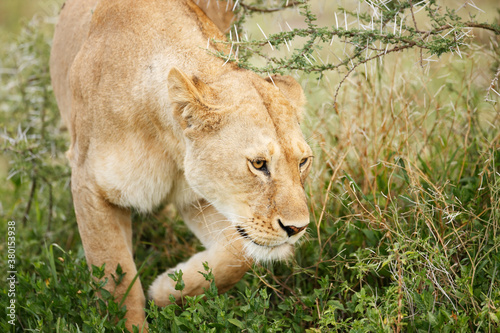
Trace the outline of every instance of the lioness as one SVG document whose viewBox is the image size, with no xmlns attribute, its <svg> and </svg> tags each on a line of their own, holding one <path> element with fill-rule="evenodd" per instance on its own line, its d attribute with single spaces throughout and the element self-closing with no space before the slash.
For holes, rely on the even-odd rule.
<svg viewBox="0 0 500 333">
<path fill-rule="evenodd" d="M 172 270 L 182 270 L 185 284 L 183 295 L 199 295 L 208 284 L 199 272 L 206 261 L 212 269 L 220 292 L 228 290 L 244 275 L 252 261 L 282 259 L 291 255 L 295 243 L 305 232 L 309 219 L 303 184 L 311 165 L 311 149 L 303 138 L 299 125 L 301 109 L 306 102 L 300 85 L 290 76 L 276 76 L 266 79 L 209 54 L 205 48 L 215 51 L 224 47 L 210 42 L 212 38 L 223 41 L 225 36 L 197 5 L 189 0 L 69 0 L 63 8 L 55 33 L 50 63 L 53 86 L 62 117 L 71 134 L 71 145 L 67 154 L 72 168 L 71 186 L 78 225 L 88 263 L 99 266 L 105 263 L 108 277 L 120 263 L 126 275 L 114 293 L 122 297 L 137 272 L 133 259 L 130 208 L 147 213 L 165 202 L 174 203 L 184 220 L 206 248 Z M 143 324 L 145 299 L 140 282 L 136 280 L 125 302 L 127 309 L 127 327 Z M 159 305 L 167 305 L 171 294 L 178 300 L 182 296 L 174 288 L 174 283 L 165 272 L 150 286 L 149 295 Z M 211 10 L 216 12 L 216 1 L 212 1 Z M 228 28 L 228 23 L 220 22 L 220 26 Z M 115 288 L 111 281 L 107 288 Z"/>
</svg>

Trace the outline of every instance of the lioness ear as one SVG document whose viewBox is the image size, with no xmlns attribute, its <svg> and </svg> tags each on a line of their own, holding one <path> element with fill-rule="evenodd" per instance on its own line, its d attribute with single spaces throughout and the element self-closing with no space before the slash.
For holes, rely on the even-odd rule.
<svg viewBox="0 0 500 333">
<path fill-rule="evenodd" d="M 274 83 L 275 86 L 279 88 L 279 89 L 292 104 L 299 109 L 303 107 L 306 103 L 306 99 L 302 88 L 300 85 L 293 77 L 289 76 L 274 75 L 271 77 L 267 77 L 266 80 L 271 83 Z"/>
<path fill-rule="evenodd" d="M 216 107 L 209 104 L 203 99 L 203 94 L 210 90 L 207 85 L 195 77 L 192 79 L 188 78 L 183 72 L 176 68 L 172 68 L 169 73 L 168 78 L 168 84 L 169 98 L 172 103 L 174 108 L 173 112 L 175 117 L 183 129 L 201 130 L 207 128 L 214 130 L 220 123 L 222 119 L 221 113 L 217 111 Z"/>
</svg>

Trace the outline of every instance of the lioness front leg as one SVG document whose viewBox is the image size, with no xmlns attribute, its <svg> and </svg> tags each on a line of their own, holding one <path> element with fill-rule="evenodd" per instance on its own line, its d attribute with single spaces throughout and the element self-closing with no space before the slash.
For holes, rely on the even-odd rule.
<svg viewBox="0 0 500 333">
<path fill-rule="evenodd" d="M 205 246 L 206 250 L 193 255 L 188 261 L 180 264 L 157 277 L 149 289 L 149 295 L 157 305 L 164 306 L 170 304 L 169 296 L 173 295 L 177 302 L 185 295 L 193 296 L 201 294 L 209 287 L 209 283 L 200 272 L 204 272 L 203 262 L 207 262 L 212 271 L 217 288 L 220 293 L 227 291 L 242 278 L 252 263 L 251 259 L 245 257 L 241 237 L 227 219 L 210 205 L 203 202 L 185 209 L 181 211 L 185 222 Z M 175 289 L 175 282 L 167 275 L 182 269 L 185 287 L 182 293 Z"/>
<path fill-rule="evenodd" d="M 101 266 L 105 263 L 105 277 L 109 279 L 105 287 L 109 291 L 120 301 L 137 273 L 136 267 L 133 260 L 131 219 L 129 210 L 121 208 L 106 201 L 92 182 L 83 172 L 73 169 L 72 180 L 72 191 L 78 226 L 85 252 L 88 265 Z M 145 307 L 145 299 L 141 283 L 137 278 L 124 302 L 127 309 L 126 320 L 126 327 L 132 332 L 132 325 L 137 325 L 140 330 L 145 322 L 144 305 Z M 125 275 L 120 285 L 115 285 L 111 274 L 114 274 L 119 263 Z"/>
</svg>

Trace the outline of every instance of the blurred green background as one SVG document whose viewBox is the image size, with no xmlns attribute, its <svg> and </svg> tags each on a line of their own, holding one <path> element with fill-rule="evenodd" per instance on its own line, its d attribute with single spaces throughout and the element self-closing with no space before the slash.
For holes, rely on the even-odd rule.
<svg viewBox="0 0 500 333">
<path fill-rule="evenodd" d="M 40 6 L 43 2 L 39 0 L 2 0 L 0 3 L 0 33 L 4 39 L 6 34 L 14 34 L 18 33 L 20 28 L 25 20 L 29 20 L 36 12 L 40 10 Z"/>
</svg>

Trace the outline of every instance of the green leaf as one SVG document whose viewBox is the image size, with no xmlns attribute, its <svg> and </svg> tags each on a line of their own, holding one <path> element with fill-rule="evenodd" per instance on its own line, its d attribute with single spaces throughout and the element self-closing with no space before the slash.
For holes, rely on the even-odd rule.
<svg viewBox="0 0 500 333">
<path fill-rule="evenodd" d="M 234 325 L 241 329 L 244 329 L 245 327 L 245 326 L 242 322 L 237 319 L 233 318 L 229 318 L 231 319 L 228 319 L 228 323 L 229 322 Z"/>
</svg>

